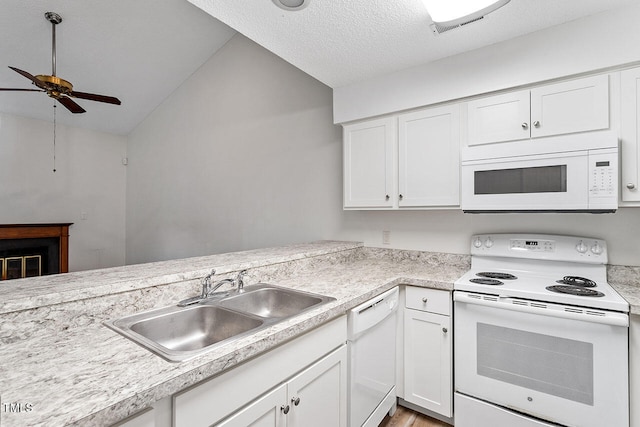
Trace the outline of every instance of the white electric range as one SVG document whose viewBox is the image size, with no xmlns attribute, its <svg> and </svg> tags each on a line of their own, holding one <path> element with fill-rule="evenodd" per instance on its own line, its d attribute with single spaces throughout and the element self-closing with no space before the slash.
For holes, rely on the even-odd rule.
<svg viewBox="0 0 640 427">
<path fill-rule="evenodd" d="M 455 361 L 455 427 L 578 426 L 594 427 L 605 425 L 628 426 L 628 304 L 607 282 L 606 268 L 608 253 L 606 241 L 593 238 L 528 234 L 473 235 L 471 243 L 472 269 L 454 283 Z"/>
</svg>

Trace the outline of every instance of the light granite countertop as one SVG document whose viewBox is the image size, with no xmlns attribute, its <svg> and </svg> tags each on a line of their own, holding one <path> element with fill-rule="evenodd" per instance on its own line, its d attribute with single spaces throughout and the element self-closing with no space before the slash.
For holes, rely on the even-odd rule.
<svg viewBox="0 0 640 427">
<path fill-rule="evenodd" d="M 454 281 L 469 269 L 469 255 L 462 255 L 364 248 L 361 243 L 324 241 L 308 244 L 233 253 L 14 281 L 0 289 L 0 426 L 109 425 L 141 410 L 155 402 L 212 376 L 216 375 L 347 312 L 351 308 L 388 289 L 401 284 L 452 290 Z M 182 363 L 170 363 L 105 327 L 101 322 L 151 308 L 169 305 L 198 292 L 200 278 L 209 272 L 213 266 L 223 278 L 241 269 L 249 269 L 247 284 L 263 282 L 299 289 L 334 297 L 335 301 Z M 609 272 L 616 288 L 631 304 L 632 312 L 640 315 L 640 268 L 614 267 Z M 29 404 L 30 410 L 12 414 L 2 410 L 2 403 Z"/>
<path fill-rule="evenodd" d="M 91 272 L 75 273 L 52 277 L 52 284 L 41 278 L 30 282 L 36 286 L 52 288 L 52 295 L 43 296 L 28 288 L 15 288 L 13 293 L 3 289 L 1 308 L 5 312 L 0 328 L 4 328 L 4 341 L 0 349 L 0 397 L 3 403 L 29 404 L 30 411 L 0 412 L 1 426 L 108 425 L 143 409 L 154 402 L 219 373 L 345 313 L 351 308 L 392 287 L 403 284 L 451 290 L 453 282 L 469 268 L 468 256 L 365 249 L 359 243 L 319 242 L 309 245 L 301 245 L 200 258 Z M 168 282 L 195 279 L 207 273 L 212 266 L 226 273 L 249 267 L 248 284 L 256 280 L 335 297 L 335 301 L 182 363 L 167 362 L 104 326 L 101 321 L 142 310 L 138 298 Z M 122 308 L 80 317 L 84 320 L 66 325 L 57 312 L 75 313 L 83 307 L 95 311 L 93 304 L 115 296 L 126 299 L 130 292 L 136 296 Z M 191 296 L 198 285 L 198 280 L 191 280 L 196 286 L 190 286 L 185 296 Z M 42 333 L 31 333 L 32 328 L 43 327 Z M 167 304 L 161 301 L 155 307 L 177 302 L 176 297 Z M 22 322 L 28 316 L 39 320 Z M 26 338 L 15 339 L 27 333 L 23 328 L 30 331 Z M 38 301 L 29 301 L 30 294 Z M 56 310 L 58 306 L 69 308 Z"/>
</svg>

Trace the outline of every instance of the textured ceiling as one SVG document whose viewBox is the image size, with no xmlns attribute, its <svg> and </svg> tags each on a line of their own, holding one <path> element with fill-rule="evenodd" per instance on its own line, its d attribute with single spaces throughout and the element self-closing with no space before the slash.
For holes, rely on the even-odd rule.
<svg viewBox="0 0 640 427">
<path fill-rule="evenodd" d="M 122 106 L 117 106 L 84 100 L 75 100 L 88 112 L 74 115 L 62 107 L 57 108 L 57 121 L 67 125 L 126 135 L 229 39 L 235 32 L 184 0 L 50 0 L 0 0 L 0 87 L 21 88 L 32 88 L 31 82 L 7 67 L 12 66 L 35 74 L 51 74 L 51 25 L 44 17 L 45 11 L 53 11 L 61 15 L 64 21 L 56 27 L 57 51 L 57 75 L 71 82 L 77 91 L 116 96 L 122 101 Z M 0 91 L 0 112 L 52 121 L 53 101 L 43 93 Z"/>
<path fill-rule="evenodd" d="M 28 80 L 9 69 L 9 65 L 37 74 L 49 74 L 51 70 L 51 24 L 44 19 L 44 11 L 55 11 L 65 20 L 57 28 L 57 75 L 74 83 L 74 90 L 116 96 L 122 100 L 121 107 L 78 99 L 88 113 L 73 115 L 62 108 L 58 108 L 58 123 L 126 135 L 238 31 L 322 82 L 334 88 L 429 62 L 610 9 L 636 4 L 637 0 L 514 0 L 485 19 L 462 28 L 436 36 L 429 30 L 430 19 L 420 0 L 310 0 L 309 7 L 297 12 L 289 12 L 276 7 L 271 0 L 189 0 L 195 7 L 186 0 L 0 0 L 0 87 L 31 88 Z M 41 93 L 15 92 L 0 92 L 0 112 L 46 120 L 52 119 L 52 100 Z"/>
<path fill-rule="evenodd" d="M 628 5 L 636 4 L 638 0 L 514 0 L 482 20 L 461 28 L 436 36 L 429 30 L 430 18 L 421 0 L 310 0 L 309 6 L 299 11 L 289 12 L 276 7 L 271 0 L 188 0 L 218 19 L 329 86 L 335 88 L 366 79 L 415 66 L 560 24 L 585 16 Z"/>
</svg>

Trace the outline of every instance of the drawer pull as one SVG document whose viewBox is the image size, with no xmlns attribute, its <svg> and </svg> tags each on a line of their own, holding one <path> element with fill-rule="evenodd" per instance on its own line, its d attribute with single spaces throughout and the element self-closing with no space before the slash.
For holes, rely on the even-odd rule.
<svg viewBox="0 0 640 427">
<path fill-rule="evenodd" d="M 445 327 L 442 328 L 443 333 L 447 333 L 448 331 L 449 330 Z"/>
<path fill-rule="evenodd" d="M 428 302 L 428 298 L 427 297 L 423 297 L 422 300 L 422 302 L 426 304 Z"/>
</svg>

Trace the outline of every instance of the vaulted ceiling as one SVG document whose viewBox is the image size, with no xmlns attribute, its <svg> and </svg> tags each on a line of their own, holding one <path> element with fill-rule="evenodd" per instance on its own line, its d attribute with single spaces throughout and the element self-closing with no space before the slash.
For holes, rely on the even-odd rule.
<svg viewBox="0 0 640 427">
<path fill-rule="evenodd" d="M 428 26 L 431 22 L 421 0 L 310 0 L 308 7 L 294 13 L 277 7 L 272 0 L 81 0 L 2 0 L 0 19 L 0 87 L 31 88 L 30 81 L 7 67 L 13 66 L 34 74 L 51 74 L 51 24 L 43 18 L 46 11 L 54 11 L 62 16 L 63 22 L 57 28 L 57 75 L 72 82 L 75 90 L 115 96 L 122 101 L 121 107 L 77 99 L 88 113 L 74 115 L 61 108 L 57 109 L 57 122 L 117 134 L 127 134 L 234 35 L 236 30 L 327 85 L 334 88 L 436 60 L 615 8 L 636 4 L 637 0 L 512 0 L 505 6 L 482 20 L 436 36 Z M 52 120 L 54 101 L 41 93 L 1 91 L 0 96 L 0 112 L 46 120 Z"/>
</svg>

